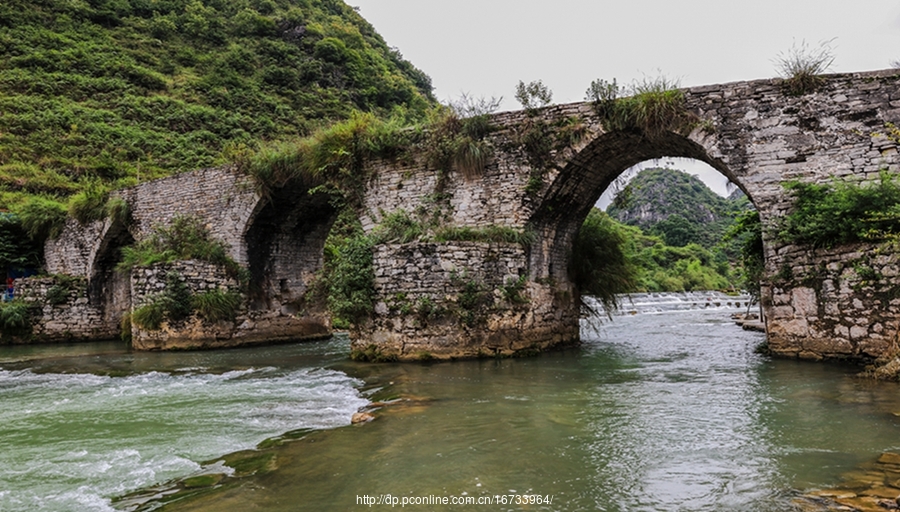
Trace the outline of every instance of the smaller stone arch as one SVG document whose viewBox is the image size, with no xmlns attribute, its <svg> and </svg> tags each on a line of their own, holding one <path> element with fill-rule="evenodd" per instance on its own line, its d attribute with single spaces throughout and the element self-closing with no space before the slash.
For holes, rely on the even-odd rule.
<svg viewBox="0 0 900 512">
<path fill-rule="evenodd" d="M 125 219 L 108 219 L 103 220 L 102 230 L 91 262 L 88 269 L 87 296 L 90 305 L 99 308 L 102 312 L 104 325 L 110 332 L 120 332 L 123 317 L 131 310 L 131 292 L 130 273 L 117 270 L 117 266 L 122 260 L 122 248 L 135 244 L 135 240 Z"/>
</svg>

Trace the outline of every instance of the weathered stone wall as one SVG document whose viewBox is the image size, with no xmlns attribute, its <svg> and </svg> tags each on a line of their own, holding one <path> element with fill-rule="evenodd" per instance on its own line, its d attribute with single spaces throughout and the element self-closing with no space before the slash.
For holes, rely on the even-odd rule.
<svg viewBox="0 0 900 512">
<path fill-rule="evenodd" d="M 86 280 L 82 279 L 61 280 L 55 277 L 31 277 L 15 280 L 16 297 L 31 305 L 32 333 L 28 336 L 21 336 L 14 341 L 24 343 L 44 343 L 114 339 L 118 339 L 118 326 L 112 326 L 104 321 L 104 312 L 102 308 L 89 303 L 87 291 Z M 48 299 L 49 292 L 54 288 L 57 303 Z"/>
<path fill-rule="evenodd" d="M 68 218 L 64 229 L 59 237 L 47 241 L 45 245 L 45 262 L 47 271 L 52 274 L 62 274 L 87 278 L 91 275 L 101 243 L 110 227 L 110 222 L 106 220 L 93 222 L 87 225 L 83 225 L 73 218 Z"/>
<path fill-rule="evenodd" d="M 890 243 L 881 245 L 861 244 L 830 249 L 811 249 L 787 245 L 769 259 L 770 274 L 769 301 L 766 305 L 769 346 L 777 354 L 807 358 L 875 359 L 898 349 L 900 325 L 900 264 L 896 246 Z"/>
<path fill-rule="evenodd" d="M 376 304 L 372 324 L 366 327 L 364 336 L 357 336 L 353 341 L 353 350 L 372 358 L 412 360 L 443 359 L 514 354 L 574 342 L 579 332 L 571 329 L 570 307 L 557 307 L 572 297 L 555 297 L 552 287 L 528 281 L 526 249 L 518 245 L 465 242 L 389 244 L 377 246 L 374 253 Z"/>
<path fill-rule="evenodd" d="M 243 240 L 247 228 L 255 212 L 260 205 L 260 196 L 256 193 L 252 180 L 231 167 L 203 169 L 179 174 L 167 178 L 151 181 L 128 190 L 127 198 L 131 208 L 133 223 L 131 230 L 135 238 L 139 240 L 147 236 L 155 226 L 169 224 L 174 217 L 188 215 L 198 217 L 210 230 L 214 237 L 224 242 L 229 249 L 231 257 L 240 263 L 247 264 L 246 247 Z"/>
<path fill-rule="evenodd" d="M 196 312 L 186 319 L 178 322 L 164 322 L 158 330 L 142 329 L 132 321 L 132 346 L 139 350 L 158 350 L 216 348 L 320 338 L 331 336 L 329 319 L 325 315 L 308 313 L 301 317 L 279 310 L 251 311 L 246 306 L 246 297 L 242 297 L 242 303 L 233 320 L 225 320 L 214 322 L 204 320 Z M 221 267 L 205 262 L 190 260 L 144 267 L 135 267 L 131 274 L 131 296 L 134 309 L 152 303 L 164 293 L 168 274 L 173 272 L 192 294 L 216 290 L 238 293 L 239 283 Z"/>
</svg>

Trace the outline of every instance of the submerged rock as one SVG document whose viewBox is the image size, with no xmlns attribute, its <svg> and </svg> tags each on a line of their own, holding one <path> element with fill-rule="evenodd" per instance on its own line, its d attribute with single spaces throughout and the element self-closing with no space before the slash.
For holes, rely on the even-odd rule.
<svg viewBox="0 0 900 512">
<path fill-rule="evenodd" d="M 375 420 L 375 417 L 371 413 L 365 412 L 357 412 L 352 415 L 351 420 L 352 424 L 364 423 Z"/>
</svg>

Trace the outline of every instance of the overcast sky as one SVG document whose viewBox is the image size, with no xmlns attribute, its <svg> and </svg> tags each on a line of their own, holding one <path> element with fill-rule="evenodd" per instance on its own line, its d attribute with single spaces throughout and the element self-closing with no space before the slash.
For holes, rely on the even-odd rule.
<svg viewBox="0 0 900 512">
<path fill-rule="evenodd" d="M 503 97 L 502 110 L 520 109 L 513 97 L 516 82 L 542 80 L 554 93 L 554 103 L 581 102 L 592 79 L 616 79 L 621 84 L 661 74 L 679 80 L 683 87 L 776 76 L 776 56 L 805 41 L 812 48 L 829 39 L 834 52 L 833 73 L 884 69 L 900 58 L 900 3 L 896 0 L 761 0 L 739 2 L 724 0 L 649 0 L 613 1 L 595 0 L 345 0 L 359 11 L 389 43 L 432 78 L 436 96 L 445 103 L 464 92 L 476 97 Z M 716 173 L 715 180 L 723 182 L 717 191 L 724 193 L 724 182 Z"/>
</svg>

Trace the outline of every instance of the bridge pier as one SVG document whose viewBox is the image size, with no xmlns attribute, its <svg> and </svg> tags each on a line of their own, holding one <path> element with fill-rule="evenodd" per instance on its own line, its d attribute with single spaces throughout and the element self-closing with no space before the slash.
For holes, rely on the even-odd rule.
<svg viewBox="0 0 900 512">
<path fill-rule="evenodd" d="M 529 279 L 527 251 L 522 245 L 508 243 L 446 242 L 427 243 L 388 244 L 376 246 L 374 255 L 375 281 L 375 306 L 373 316 L 354 333 L 352 347 L 354 358 L 374 360 L 420 360 L 504 356 L 531 353 L 578 342 L 578 306 L 571 289 L 560 287 L 549 281 L 539 282 Z"/>
</svg>

